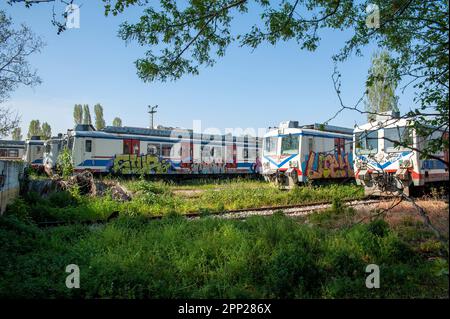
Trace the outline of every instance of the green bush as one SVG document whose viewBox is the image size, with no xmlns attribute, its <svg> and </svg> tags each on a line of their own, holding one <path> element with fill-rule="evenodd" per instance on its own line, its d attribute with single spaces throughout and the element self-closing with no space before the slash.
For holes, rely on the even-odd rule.
<svg viewBox="0 0 450 319">
<path fill-rule="evenodd" d="M 446 259 L 432 260 L 411 249 L 393 230 L 388 229 L 382 237 L 373 233 L 374 225 L 362 225 L 333 231 L 301 224 L 280 214 L 270 217 L 253 217 L 243 221 L 224 220 L 208 218 L 192 221 L 169 214 L 165 219 L 151 222 L 140 217 L 122 216 L 107 225 L 94 227 L 77 225 L 44 229 L 40 229 L 11 215 L 0 218 L 0 239 L 3 244 L 0 254 L 0 297 L 63 298 L 311 298 L 378 298 L 447 297 L 448 277 L 445 273 Z M 382 276 L 382 290 L 368 290 L 365 286 L 365 266 L 374 263 L 380 265 Z M 65 288 L 65 265 L 76 263 L 82 271 L 81 289 L 74 291 Z"/>
</svg>

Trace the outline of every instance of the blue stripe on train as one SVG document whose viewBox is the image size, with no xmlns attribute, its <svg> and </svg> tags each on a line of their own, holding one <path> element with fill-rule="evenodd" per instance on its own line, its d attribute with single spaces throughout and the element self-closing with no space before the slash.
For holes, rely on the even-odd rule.
<svg viewBox="0 0 450 319">
<path fill-rule="evenodd" d="M 102 167 L 111 166 L 112 162 L 112 159 L 105 160 L 101 160 L 91 159 L 90 160 L 86 160 L 79 164 L 78 166 L 87 167 Z M 253 163 L 239 163 L 237 164 L 238 168 L 250 168 L 255 164 Z M 177 163 L 173 163 L 171 164 L 175 167 L 180 167 L 180 163 L 179 162 Z"/>
<path fill-rule="evenodd" d="M 386 163 L 381 164 L 371 160 L 371 159 L 366 156 L 360 156 L 359 155 L 360 159 L 367 161 L 372 165 L 378 167 L 376 168 L 384 169 L 401 159 L 403 157 L 408 155 L 412 153 L 411 151 L 406 151 L 404 152 L 403 152 L 393 159 L 393 160 L 385 162 Z"/>
<path fill-rule="evenodd" d="M 265 159 L 269 161 L 273 164 L 277 166 L 279 168 L 281 168 L 283 166 L 298 155 L 299 154 L 295 154 L 287 158 L 280 163 L 275 162 L 275 161 L 270 158 L 266 156 L 264 156 Z"/>
</svg>

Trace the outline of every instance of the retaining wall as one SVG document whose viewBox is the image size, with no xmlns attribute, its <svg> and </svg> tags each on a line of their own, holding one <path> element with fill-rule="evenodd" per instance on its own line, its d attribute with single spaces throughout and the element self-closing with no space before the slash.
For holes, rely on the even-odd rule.
<svg viewBox="0 0 450 319">
<path fill-rule="evenodd" d="M 20 179 L 22 178 L 24 170 L 24 162 L 20 161 L 0 160 L 0 215 L 2 215 L 6 208 L 7 204 L 11 203 L 19 194 L 20 190 Z"/>
</svg>

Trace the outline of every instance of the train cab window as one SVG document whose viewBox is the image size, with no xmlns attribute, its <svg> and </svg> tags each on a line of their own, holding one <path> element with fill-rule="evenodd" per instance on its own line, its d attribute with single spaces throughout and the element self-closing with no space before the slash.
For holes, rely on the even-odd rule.
<svg viewBox="0 0 450 319">
<path fill-rule="evenodd" d="M 266 137 L 264 141 L 264 151 L 265 155 L 275 155 L 277 152 L 278 137 Z"/>
<path fill-rule="evenodd" d="M 85 152 L 92 152 L 92 140 L 86 140 L 85 143 Z"/>
<path fill-rule="evenodd" d="M 300 136 L 296 135 L 296 136 L 290 134 L 290 135 L 282 137 L 282 145 L 281 154 L 284 155 L 291 155 L 298 154 L 299 152 L 299 146 Z"/>
<path fill-rule="evenodd" d="M 391 128 L 384 129 L 385 147 L 385 152 L 396 152 L 401 151 L 407 149 L 407 146 L 412 146 L 413 142 L 412 137 L 412 129 L 407 127 L 397 127 Z M 398 145 L 399 142 L 403 145 Z"/>
<path fill-rule="evenodd" d="M 376 154 L 378 151 L 378 131 L 374 130 L 376 131 L 368 131 L 360 132 L 355 134 L 355 150 L 357 155 L 361 155 Z"/>
<path fill-rule="evenodd" d="M 165 157 L 170 157 L 171 155 L 172 145 L 170 144 L 163 144 L 162 147 L 162 156 Z"/>
</svg>

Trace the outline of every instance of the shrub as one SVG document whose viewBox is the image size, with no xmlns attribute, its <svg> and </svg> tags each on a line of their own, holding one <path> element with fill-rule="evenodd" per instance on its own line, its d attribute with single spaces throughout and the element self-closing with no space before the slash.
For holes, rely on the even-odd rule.
<svg viewBox="0 0 450 319">
<path fill-rule="evenodd" d="M 58 156 L 57 162 L 57 166 L 58 170 L 64 178 L 67 178 L 73 174 L 74 169 L 71 152 L 70 151 L 66 146 L 60 153 Z"/>
</svg>

